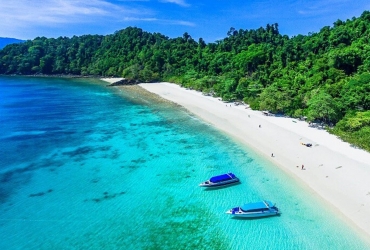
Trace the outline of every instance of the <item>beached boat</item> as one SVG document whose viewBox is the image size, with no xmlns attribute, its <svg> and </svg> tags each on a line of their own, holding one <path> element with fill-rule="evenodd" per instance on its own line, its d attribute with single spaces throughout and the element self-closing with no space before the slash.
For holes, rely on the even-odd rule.
<svg viewBox="0 0 370 250">
<path fill-rule="evenodd" d="M 228 174 L 224 174 L 216 176 L 215 176 L 204 182 L 200 184 L 199 185 L 199 186 L 204 187 L 216 187 L 228 185 L 238 182 L 239 182 L 239 178 L 238 178 L 232 173 L 226 173 Z"/>
<path fill-rule="evenodd" d="M 235 216 L 240 217 L 253 218 L 260 217 L 264 217 L 276 215 L 279 215 L 280 213 L 279 209 L 270 201 L 268 201 L 264 200 L 264 201 L 252 203 L 249 203 L 242 206 L 233 208 L 227 211 L 226 213 Z"/>
</svg>

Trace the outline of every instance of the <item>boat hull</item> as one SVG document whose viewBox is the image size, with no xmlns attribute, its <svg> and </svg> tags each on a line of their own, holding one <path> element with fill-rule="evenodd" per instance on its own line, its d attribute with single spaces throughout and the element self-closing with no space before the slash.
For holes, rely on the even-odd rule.
<svg viewBox="0 0 370 250">
<path fill-rule="evenodd" d="M 236 217 L 252 218 L 265 217 L 271 216 L 280 215 L 280 211 L 272 202 L 268 201 L 261 201 L 263 202 L 259 202 L 246 204 L 240 207 L 235 207 L 227 211 L 226 213 Z"/>
<path fill-rule="evenodd" d="M 247 218 L 255 218 L 266 217 L 279 215 L 280 213 L 276 211 L 270 212 L 251 213 L 239 212 L 241 213 L 233 213 L 228 211 L 227 213 L 232 215 L 236 217 Z"/>
<path fill-rule="evenodd" d="M 199 185 L 201 187 L 217 187 L 230 185 L 241 181 L 237 178 L 231 180 L 215 183 L 208 181 L 204 182 Z"/>
</svg>

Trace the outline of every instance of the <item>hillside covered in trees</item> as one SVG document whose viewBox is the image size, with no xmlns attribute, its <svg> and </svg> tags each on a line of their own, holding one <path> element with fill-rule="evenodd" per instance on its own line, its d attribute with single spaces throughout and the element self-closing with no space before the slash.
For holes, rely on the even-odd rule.
<svg viewBox="0 0 370 250">
<path fill-rule="evenodd" d="M 329 130 L 343 139 L 370 151 L 370 12 L 366 11 L 360 17 L 345 21 L 337 20 L 332 27 L 325 26 L 317 33 L 289 37 L 279 33 L 278 24 L 269 24 L 256 30 L 230 29 L 225 38 L 214 43 L 206 43 L 201 37 L 197 42 L 187 33 L 177 38 L 170 38 L 158 33 L 148 33 L 138 28 L 130 27 L 106 36 L 94 35 L 52 38 L 38 37 L 20 44 L 11 44 L 0 50 L 0 74 L 20 74 L 24 75 L 45 74 L 68 74 L 90 76 L 118 76 L 146 82 L 159 81 L 169 81 L 210 94 L 221 97 L 227 101 L 242 100 L 247 103 L 254 109 L 266 110 L 299 118 L 306 117 L 310 121 L 319 121 L 329 125 L 336 125 Z"/>
</svg>

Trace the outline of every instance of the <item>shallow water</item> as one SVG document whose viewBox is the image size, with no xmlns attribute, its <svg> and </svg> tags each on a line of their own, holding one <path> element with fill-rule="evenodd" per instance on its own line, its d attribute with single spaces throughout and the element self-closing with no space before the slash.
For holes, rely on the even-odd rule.
<svg viewBox="0 0 370 250">
<path fill-rule="evenodd" d="M 219 249 L 369 249 L 369 245 L 359 235 L 312 194 L 268 162 L 242 147 L 176 105 L 147 96 L 143 96 L 130 89 L 108 88 L 96 80 L 81 79 L 0 77 L 0 217 L 0 249 Z M 277 203 L 282 212 L 282 216 L 248 220 L 233 219 L 224 211 L 247 202 L 252 202 L 267 199 Z M 213 190 L 202 189 L 197 185 L 211 176 L 233 171 L 241 180 L 241 184 Z"/>
</svg>

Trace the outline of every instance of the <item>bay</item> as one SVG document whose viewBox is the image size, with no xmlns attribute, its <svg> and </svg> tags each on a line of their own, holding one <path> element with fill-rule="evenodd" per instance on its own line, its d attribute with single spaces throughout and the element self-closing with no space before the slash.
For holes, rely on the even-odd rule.
<svg viewBox="0 0 370 250">
<path fill-rule="evenodd" d="M 337 214 L 313 193 L 253 152 L 232 140 L 180 107 L 136 88 L 107 88 L 104 83 L 94 79 L 41 78 L 33 77 L 0 77 L 0 219 L 1 249 L 234 249 L 369 249 L 369 243 L 342 217 Z M 249 220 L 234 219 L 225 213 L 229 208 L 266 198 L 276 203 L 282 212 L 281 216 Z M 210 190 L 199 188 L 198 184 L 212 176 L 233 171 L 241 180 L 241 184 L 225 188 Z"/>
</svg>

